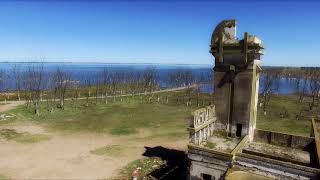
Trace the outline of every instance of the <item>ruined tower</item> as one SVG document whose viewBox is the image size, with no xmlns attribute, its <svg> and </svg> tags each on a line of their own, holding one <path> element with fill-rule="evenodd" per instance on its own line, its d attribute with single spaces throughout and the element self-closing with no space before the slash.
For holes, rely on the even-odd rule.
<svg viewBox="0 0 320 180">
<path fill-rule="evenodd" d="M 236 20 L 225 20 L 218 24 L 213 33 L 211 41 L 210 51 L 215 59 L 215 77 L 214 84 L 215 98 L 214 105 L 201 108 L 193 112 L 193 116 L 190 120 L 189 134 L 188 157 L 190 161 L 189 175 L 189 179 L 194 180 L 207 180 L 231 178 L 269 179 L 319 179 L 320 175 L 320 159 L 320 151 L 319 128 L 313 119 L 313 137 L 308 137 L 291 134 L 285 134 L 281 132 L 270 131 L 256 128 L 256 124 L 259 78 L 260 66 L 259 66 L 263 48 L 261 41 L 255 36 L 244 33 L 243 39 L 237 39 L 236 32 Z"/>
<path fill-rule="evenodd" d="M 244 33 L 243 39 L 237 39 L 236 32 L 236 28 L 237 22 L 234 20 L 224 20 L 216 27 L 212 35 L 210 52 L 215 57 L 215 65 L 214 69 L 215 73 L 214 88 L 215 93 L 216 121 L 214 128 L 215 131 L 220 131 L 227 134 L 230 137 L 241 137 L 245 135 L 249 135 L 249 140 L 253 140 L 253 135 L 256 124 L 256 119 L 258 94 L 260 63 L 260 55 L 261 57 L 263 47 L 260 39 L 255 36 Z"/>
</svg>

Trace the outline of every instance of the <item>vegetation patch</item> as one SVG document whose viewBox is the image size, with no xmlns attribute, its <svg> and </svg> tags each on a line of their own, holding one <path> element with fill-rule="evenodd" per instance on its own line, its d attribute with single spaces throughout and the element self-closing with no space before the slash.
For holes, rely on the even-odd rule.
<svg viewBox="0 0 320 180">
<path fill-rule="evenodd" d="M 122 169 L 120 171 L 119 175 L 115 178 L 113 179 L 132 179 L 133 172 L 134 173 L 138 175 L 138 179 L 153 179 L 147 175 L 149 175 L 149 174 L 155 170 L 160 168 L 166 164 L 167 163 L 159 158 L 142 158 L 144 159 L 139 159 L 134 161 L 130 163 Z"/>
<path fill-rule="evenodd" d="M 303 102 L 299 103 L 299 96 L 295 95 L 272 95 L 268 104 L 266 114 L 264 114 L 262 106 L 258 108 L 257 121 L 257 128 L 267 130 L 286 133 L 291 134 L 295 134 L 305 136 L 309 136 L 311 128 L 310 129 L 311 119 L 308 111 L 304 111 L 301 118 L 297 120 L 296 116 L 300 113 L 300 111 L 303 107 L 307 107 L 308 102 Z M 285 117 L 281 115 L 284 106 L 288 114 Z M 314 108 L 320 110 L 320 106 Z"/>
<path fill-rule="evenodd" d="M 8 176 L 0 175 L 0 180 L 9 180 L 11 178 L 6 177 Z"/>
<path fill-rule="evenodd" d="M 1 129 L 0 132 L 0 136 L 9 141 L 12 140 L 13 140 L 20 143 L 33 143 L 50 139 L 51 138 L 47 135 L 41 134 L 32 134 L 25 132 L 21 133 L 16 131 L 17 130 L 11 129 Z"/>
<path fill-rule="evenodd" d="M 170 137 L 181 138 L 186 138 L 187 134 L 187 128 L 191 113 L 191 112 L 198 107 L 188 107 L 184 105 L 167 104 L 155 101 L 145 103 L 144 96 L 137 96 L 133 97 L 126 97 L 126 100 L 111 102 L 107 104 L 101 103 L 95 104 L 91 104 L 87 107 L 80 104 L 84 104 L 86 100 L 81 100 L 78 107 L 73 109 L 70 101 L 66 101 L 64 110 L 57 108 L 52 112 L 42 110 L 42 112 L 39 116 L 34 115 L 33 111 L 23 106 L 17 108 L 10 111 L 12 113 L 16 115 L 17 121 L 32 121 L 43 125 L 50 129 L 64 131 L 72 133 L 75 132 L 83 132 L 106 133 L 119 136 L 120 135 L 130 135 L 137 134 L 140 128 L 152 129 L 152 138 L 166 138 Z"/>
<path fill-rule="evenodd" d="M 222 131 L 215 131 L 214 130 L 213 135 L 218 137 L 227 138 L 228 137 L 226 132 Z"/>
<path fill-rule="evenodd" d="M 102 147 L 101 147 L 93 150 L 89 152 L 96 155 L 103 155 L 116 156 L 121 155 L 124 149 L 125 148 L 119 145 L 110 145 Z"/>
<path fill-rule="evenodd" d="M 133 134 L 137 132 L 135 128 L 130 127 L 126 124 L 120 124 L 120 125 L 115 127 L 110 130 L 110 133 L 113 135 L 126 135 Z"/>
<path fill-rule="evenodd" d="M 204 144 L 205 147 L 210 148 L 212 149 L 216 147 L 218 145 L 216 143 L 207 141 L 206 144 Z"/>
</svg>

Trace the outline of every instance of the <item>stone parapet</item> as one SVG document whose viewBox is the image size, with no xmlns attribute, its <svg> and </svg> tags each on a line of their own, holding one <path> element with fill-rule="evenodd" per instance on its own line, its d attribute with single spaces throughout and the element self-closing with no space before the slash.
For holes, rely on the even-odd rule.
<svg viewBox="0 0 320 180">
<path fill-rule="evenodd" d="M 208 139 L 213 133 L 213 125 L 216 120 L 215 113 L 215 107 L 213 106 L 207 106 L 207 107 L 199 109 L 193 112 L 193 116 L 190 120 L 190 125 L 188 129 L 189 131 L 189 141 L 190 143 L 199 144 L 204 141 Z"/>
<path fill-rule="evenodd" d="M 237 153 L 235 157 L 234 165 L 237 165 L 242 167 L 249 171 L 255 171 L 256 173 L 260 171 L 265 173 L 262 174 L 268 174 L 269 177 L 279 178 L 286 179 L 290 178 L 291 179 L 309 179 L 316 178 L 320 172 L 320 170 L 315 168 L 300 165 L 289 162 L 286 162 L 267 158 L 254 155 L 250 154 L 241 153 Z"/>
<path fill-rule="evenodd" d="M 314 143 L 314 138 L 312 137 L 301 136 L 283 133 L 278 132 L 270 131 L 259 129 L 255 129 L 254 137 L 254 141 L 257 142 L 265 143 L 275 145 L 287 147 L 290 147 L 298 149 L 304 149 L 312 143 Z"/>
</svg>

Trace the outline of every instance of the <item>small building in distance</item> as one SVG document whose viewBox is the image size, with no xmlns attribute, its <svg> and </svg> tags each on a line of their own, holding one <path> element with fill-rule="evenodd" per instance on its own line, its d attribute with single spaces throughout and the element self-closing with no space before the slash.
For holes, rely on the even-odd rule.
<svg viewBox="0 0 320 180">
<path fill-rule="evenodd" d="M 190 122 L 189 131 L 188 157 L 190 161 L 190 167 L 189 178 L 193 180 L 202 179 L 206 180 L 221 179 L 233 179 L 233 177 L 247 179 L 319 179 L 320 169 L 319 162 L 320 149 L 319 132 L 320 123 L 312 119 L 312 126 L 313 132 L 310 137 L 306 137 L 263 130 L 256 128 L 256 122 L 257 112 L 260 65 L 260 59 L 263 53 L 263 46 L 261 40 L 257 37 L 244 32 L 244 39 L 238 39 L 236 35 L 236 26 L 237 22 L 234 20 L 226 20 L 218 24 L 213 33 L 211 40 L 211 49 L 210 51 L 215 58 L 215 69 L 214 87 L 215 93 L 214 106 L 209 106 L 195 111 Z"/>
</svg>

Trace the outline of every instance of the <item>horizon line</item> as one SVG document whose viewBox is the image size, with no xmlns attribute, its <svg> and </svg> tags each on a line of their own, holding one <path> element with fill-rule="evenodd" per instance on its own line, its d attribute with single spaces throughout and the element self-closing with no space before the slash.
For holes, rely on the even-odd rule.
<svg viewBox="0 0 320 180">
<path fill-rule="evenodd" d="M 38 61 L 0 61 L 0 64 L 5 64 L 3 63 L 12 64 L 21 64 L 26 63 L 24 64 L 31 63 L 38 63 L 51 64 L 49 63 L 55 64 L 53 63 L 70 64 L 109 64 L 126 65 L 176 65 L 181 66 L 185 65 L 206 66 L 214 66 L 214 64 L 197 64 L 179 63 L 140 63 L 131 63 L 105 62 L 82 62 L 64 61 L 48 61 L 44 62 Z M 320 67 L 320 65 L 316 66 L 298 66 L 294 65 L 290 66 L 282 65 L 262 65 L 262 67 L 301 67 Z"/>
</svg>

